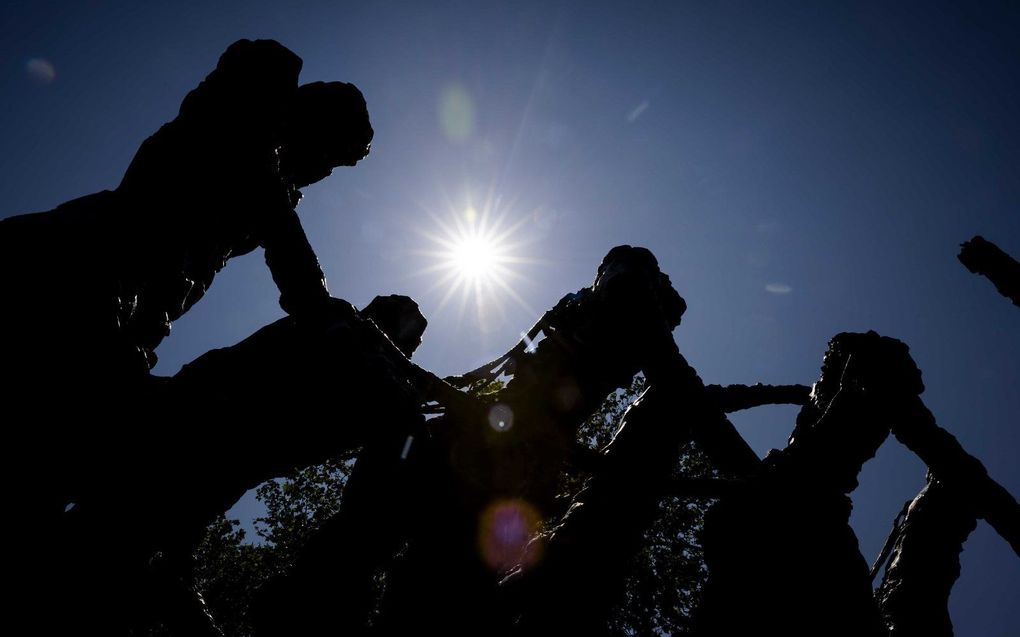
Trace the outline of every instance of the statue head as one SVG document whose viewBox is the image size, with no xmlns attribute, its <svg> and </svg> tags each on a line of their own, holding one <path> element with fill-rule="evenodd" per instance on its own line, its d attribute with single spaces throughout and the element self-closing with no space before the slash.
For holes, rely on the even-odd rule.
<svg viewBox="0 0 1020 637">
<path fill-rule="evenodd" d="M 803 406 L 797 417 L 796 425 L 789 439 L 789 448 L 780 454 L 810 472 L 812 487 L 833 488 L 847 494 L 858 486 L 857 477 L 864 463 L 874 455 L 898 420 L 898 407 L 924 390 L 920 371 L 909 354 L 909 348 L 900 341 L 870 331 L 865 333 L 840 333 L 832 338 L 823 359 L 820 378 L 812 388 L 811 401 Z M 837 406 L 833 399 L 842 391 L 848 391 L 847 400 Z"/>
<path fill-rule="evenodd" d="M 647 248 L 621 245 L 611 249 L 604 258 L 598 269 L 593 289 L 603 291 L 616 287 L 631 288 L 630 294 L 637 293 L 638 288 L 650 288 L 664 318 L 670 328 L 675 328 L 680 324 L 682 316 L 687 309 L 686 302 L 673 287 L 668 276 L 660 270 L 655 256 Z M 621 282 L 614 285 L 614 280 Z"/>
<path fill-rule="evenodd" d="M 316 82 L 300 85 L 285 125 L 280 150 L 281 174 L 296 187 L 302 187 L 316 182 L 331 174 L 333 168 L 340 166 L 353 166 L 368 154 L 374 132 L 371 126 L 365 100 L 361 93 L 354 85 L 340 82 Z"/>
<path fill-rule="evenodd" d="M 840 333 L 833 337 L 824 356 L 819 380 L 815 383 L 812 394 L 817 407 L 823 411 L 842 386 L 849 384 L 867 391 L 887 393 L 900 392 L 916 395 L 922 393 L 924 389 L 920 371 L 910 355 L 908 346 L 901 341 L 870 331 L 866 333 Z"/>
<path fill-rule="evenodd" d="M 382 330 L 406 357 L 410 358 L 421 342 L 423 334 L 427 326 L 427 321 L 420 311 L 416 302 L 409 297 L 401 295 L 376 296 L 372 302 L 361 311 L 361 316 L 371 319 Z"/>
</svg>

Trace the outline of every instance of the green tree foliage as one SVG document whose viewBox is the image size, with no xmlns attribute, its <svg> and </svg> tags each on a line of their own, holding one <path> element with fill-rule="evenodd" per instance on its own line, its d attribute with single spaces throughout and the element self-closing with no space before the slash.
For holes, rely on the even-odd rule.
<svg viewBox="0 0 1020 637">
<path fill-rule="evenodd" d="M 268 578 L 289 568 L 310 534 L 338 510 L 343 488 L 353 466 L 355 453 L 319 466 L 311 467 L 286 478 L 265 483 L 258 488 L 257 497 L 266 507 L 266 514 L 255 521 L 257 540 L 250 544 L 238 522 L 222 517 L 211 526 L 196 556 L 198 567 L 197 585 L 227 637 L 247 637 L 251 632 L 245 618 L 254 591 Z M 672 497 L 661 503 L 662 516 L 647 533 L 644 549 L 636 558 L 627 585 L 626 600 L 614 611 L 611 628 L 614 635 L 683 635 L 686 631 L 690 612 L 696 603 L 705 574 L 699 540 L 704 512 L 709 502 Z M 579 441 L 596 452 L 610 442 L 628 405 L 644 390 L 644 379 L 638 376 L 630 386 L 608 397 L 599 409 L 579 430 Z M 688 476 L 711 475 L 702 455 L 694 448 L 683 449 L 676 471 Z M 566 473 L 561 491 L 565 505 L 586 477 L 575 473 Z"/>
<path fill-rule="evenodd" d="M 248 607 L 256 588 L 264 582 L 270 570 L 267 565 L 272 559 L 272 551 L 269 547 L 245 542 L 245 531 L 239 528 L 239 520 L 229 520 L 221 515 L 207 530 L 204 540 L 195 554 L 196 568 L 196 584 L 206 601 L 209 608 L 226 635 L 235 636 L 251 635 L 251 630 L 246 620 Z"/>
<path fill-rule="evenodd" d="M 325 464 L 309 467 L 283 480 L 264 483 L 257 490 L 257 498 L 267 507 L 266 515 L 256 519 L 255 525 L 258 535 L 273 549 L 275 574 L 289 569 L 309 536 L 338 511 L 343 488 L 354 466 L 355 452 L 333 459 Z"/>
<path fill-rule="evenodd" d="M 266 482 L 257 488 L 257 499 L 266 506 L 266 515 L 256 518 L 254 525 L 258 539 L 248 543 L 238 520 L 229 520 L 221 515 L 207 530 L 205 538 L 196 553 L 196 585 L 224 633 L 228 637 L 246 637 L 252 633 L 247 618 L 247 612 L 255 591 L 269 578 L 290 568 L 307 539 L 320 525 L 338 510 L 343 487 L 353 467 L 355 453 L 336 458 L 324 464 L 307 468 L 284 479 Z"/>
<path fill-rule="evenodd" d="M 699 601 L 701 588 L 707 575 L 700 542 L 704 514 L 711 501 L 668 496 L 660 505 L 661 516 L 646 534 L 643 548 L 633 561 L 624 600 L 612 613 L 610 630 L 612 635 L 682 635 L 688 632 L 690 614 Z M 593 416 L 579 429 L 579 441 L 594 450 L 601 450 L 611 441 L 628 407 L 645 389 L 645 380 L 639 374 L 630 386 L 608 397 Z M 713 473 L 704 455 L 692 444 L 680 450 L 675 476 L 710 477 Z M 580 485 L 580 479 L 568 478 L 567 489 L 576 490 Z"/>
</svg>

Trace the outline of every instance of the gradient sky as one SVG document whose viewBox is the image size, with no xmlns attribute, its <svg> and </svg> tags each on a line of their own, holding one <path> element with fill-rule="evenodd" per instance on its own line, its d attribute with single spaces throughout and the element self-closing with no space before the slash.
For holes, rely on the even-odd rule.
<svg viewBox="0 0 1020 637">
<path fill-rule="evenodd" d="M 176 114 L 181 98 L 213 68 L 223 49 L 238 38 L 275 38 L 305 59 L 302 81 L 339 79 L 356 83 L 366 96 L 376 135 L 369 158 L 308 189 L 298 212 L 336 295 L 363 307 L 376 293 L 407 293 L 418 300 L 431 323 L 415 360 L 440 374 L 462 372 L 507 350 L 541 313 L 567 292 L 589 284 L 607 249 L 623 242 L 651 248 L 690 306 L 676 341 L 706 382 L 811 383 L 828 339 L 838 331 L 874 329 L 907 342 L 924 373 L 926 404 L 1012 494 L 1019 495 L 1020 311 L 956 262 L 957 244 L 979 233 L 1020 257 L 1020 7 L 1015 3 L 823 3 L 581 2 L 490 3 L 306 2 L 293 3 L 55 2 L 13 0 L 0 6 L 0 140 L 0 216 L 49 209 L 68 199 L 116 186 L 140 142 Z M 283 314 L 259 252 L 230 262 L 201 303 L 179 322 L 159 350 L 158 373 L 169 374 L 209 348 L 232 344 Z M 984 522 L 969 540 L 950 607 L 959 636 L 1020 635 L 1020 560 Z M 853 519 L 866 558 L 875 557 L 897 511 L 923 484 L 924 466 L 892 438 L 863 472 Z M 465 297 L 435 272 L 443 229 L 468 223 L 468 209 L 511 232 L 503 244 L 512 276 Z M 782 446 L 793 425 L 794 409 L 772 407 L 734 418 L 758 453 Z"/>
</svg>

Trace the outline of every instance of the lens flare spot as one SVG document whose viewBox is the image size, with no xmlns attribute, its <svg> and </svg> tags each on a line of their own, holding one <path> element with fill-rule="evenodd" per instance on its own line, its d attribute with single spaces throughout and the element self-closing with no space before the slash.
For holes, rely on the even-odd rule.
<svg viewBox="0 0 1020 637">
<path fill-rule="evenodd" d="M 582 397 L 580 388 L 576 382 L 570 379 L 566 379 L 559 383 L 555 390 L 556 406 L 564 412 L 568 412 L 576 408 Z"/>
<path fill-rule="evenodd" d="M 791 293 L 793 289 L 791 286 L 784 283 L 773 282 L 766 285 L 765 290 L 770 293 L 783 295 Z"/>
<path fill-rule="evenodd" d="M 491 428 L 498 432 L 505 432 L 512 428 L 514 415 L 512 409 L 508 406 L 504 404 L 496 404 L 488 411 L 488 420 Z"/>
<path fill-rule="evenodd" d="M 440 95 L 438 111 L 441 128 L 446 137 L 451 141 L 459 143 L 468 140 L 474 132 L 475 124 L 475 108 L 473 99 L 464 87 L 458 84 L 451 84 L 444 89 Z"/>
<path fill-rule="evenodd" d="M 535 564 L 541 555 L 541 546 L 538 540 L 531 541 L 538 531 L 541 520 L 536 510 L 525 501 L 517 499 L 495 501 L 483 513 L 480 520 L 478 538 L 481 555 L 485 563 L 495 572 L 506 572 L 518 566 L 525 569 Z"/>
<path fill-rule="evenodd" d="M 41 58 L 32 58 L 27 61 L 25 67 L 27 73 L 31 79 L 40 84 L 51 84 L 55 79 L 56 73 L 54 65 L 48 60 Z"/>
</svg>

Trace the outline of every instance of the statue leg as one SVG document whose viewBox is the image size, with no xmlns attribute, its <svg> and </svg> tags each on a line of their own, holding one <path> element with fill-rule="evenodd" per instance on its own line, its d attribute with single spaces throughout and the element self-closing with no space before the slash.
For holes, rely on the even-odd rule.
<svg viewBox="0 0 1020 637">
<path fill-rule="evenodd" d="M 951 590 L 960 573 L 960 556 L 965 540 L 976 527 L 976 516 L 966 501 L 929 474 L 927 484 L 910 504 L 902 523 L 881 585 L 876 594 L 884 620 L 894 637 L 952 637 L 953 629 L 948 610 L 948 602 Z"/>
<path fill-rule="evenodd" d="M 389 422 L 387 434 L 367 444 L 359 455 L 350 477 L 344 486 L 339 511 L 312 535 L 290 572 L 267 583 L 260 592 L 252 608 L 254 630 L 261 637 L 297 634 L 362 634 L 367 630 L 380 593 L 379 570 L 388 566 L 406 539 L 409 524 L 414 524 L 419 498 L 420 476 L 416 477 L 417 438 L 420 444 L 424 432 L 418 422 Z"/>
</svg>

